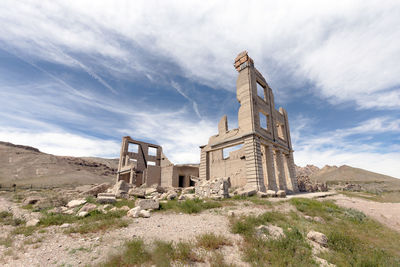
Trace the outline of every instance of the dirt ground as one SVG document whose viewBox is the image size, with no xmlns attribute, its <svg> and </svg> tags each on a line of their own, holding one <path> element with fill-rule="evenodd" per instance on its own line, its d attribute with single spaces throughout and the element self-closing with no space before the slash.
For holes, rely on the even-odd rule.
<svg viewBox="0 0 400 267">
<path fill-rule="evenodd" d="M 368 216 L 391 228 L 400 232 L 400 203 L 384 203 L 366 200 L 365 199 L 348 197 L 341 194 L 329 196 L 325 199 L 331 199 L 335 200 L 338 205 L 348 208 L 352 208 L 361 211 Z"/>
<path fill-rule="evenodd" d="M 170 212 L 153 212 L 150 218 L 130 218 L 131 222 L 128 227 L 89 234 L 66 234 L 60 226 L 47 227 L 45 232 L 38 231 L 31 236 L 15 235 L 13 246 L 9 248 L 0 245 L 0 265 L 5 266 L 81 266 L 90 265 L 95 266 L 104 261 L 112 254 L 120 252 L 121 248 L 125 241 L 130 240 L 135 237 L 140 237 L 148 244 L 155 240 L 174 241 L 194 241 L 196 236 L 206 233 L 211 233 L 223 235 L 231 241 L 233 246 L 223 247 L 222 252 L 226 262 L 239 266 L 249 266 L 241 261 L 239 248 L 242 241 L 241 236 L 230 233 L 229 224 L 229 217 L 233 211 L 236 216 L 253 214 L 257 215 L 269 210 L 289 211 L 294 209 L 288 202 L 282 202 L 272 205 L 255 205 L 240 201 L 237 205 L 204 211 L 198 214 L 186 214 Z M 400 232 L 400 203 L 380 203 L 357 198 L 351 198 L 339 194 L 325 193 L 313 193 L 305 195 L 297 195 L 297 197 L 305 197 L 335 200 L 338 205 L 359 210 L 380 222 Z M 27 220 L 37 215 L 20 208 L 19 205 L 0 195 L 0 211 L 6 210 Z M 11 226 L 0 224 L 0 239 L 5 237 L 13 230 Z"/>
</svg>

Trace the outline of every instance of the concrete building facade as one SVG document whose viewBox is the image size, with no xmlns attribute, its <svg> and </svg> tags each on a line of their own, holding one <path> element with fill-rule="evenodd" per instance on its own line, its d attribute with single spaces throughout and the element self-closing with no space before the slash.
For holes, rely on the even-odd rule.
<svg viewBox="0 0 400 267">
<path fill-rule="evenodd" d="M 267 190 L 284 190 L 288 193 L 298 192 L 297 182 L 295 178 L 295 168 L 287 112 L 281 107 L 275 110 L 274 97 L 272 90 L 260 72 L 254 67 L 254 63 L 245 50 L 236 57 L 234 65 L 238 73 L 237 84 L 237 99 L 240 104 L 238 115 L 238 128 L 229 130 L 227 116 L 223 116 L 218 125 L 218 134 L 210 137 L 207 145 L 201 147 L 201 153 L 199 173 L 200 179 L 213 179 L 223 177 L 230 177 L 232 187 L 242 187 L 263 192 Z"/>
</svg>

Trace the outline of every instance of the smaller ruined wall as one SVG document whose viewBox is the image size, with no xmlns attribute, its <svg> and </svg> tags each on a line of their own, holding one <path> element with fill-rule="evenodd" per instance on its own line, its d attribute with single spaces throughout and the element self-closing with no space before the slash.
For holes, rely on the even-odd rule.
<svg viewBox="0 0 400 267">
<path fill-rule="evenodd" d="M 173 171 L 174 173 L 174 165 L 172 164 L 164 166 L 161 169 L 161 186 L 164 187 L 172 187 L 172 177 L 174 176 Z"/>
<path fill-rule="evenodd" d="M 196 166 L 188 166 L 182 165 L 184 166 L 174 166 L 174 170 L 172 178 L 172 186 L 174 187 L 178 187 L 179 185 L 179 176 L 183 176 L 185 177 L 184 180 L 183 187 L 187 187 L 190 186 L 190 176 L 198 177 L 199 175 L 199 168 Z"/>
</svg>

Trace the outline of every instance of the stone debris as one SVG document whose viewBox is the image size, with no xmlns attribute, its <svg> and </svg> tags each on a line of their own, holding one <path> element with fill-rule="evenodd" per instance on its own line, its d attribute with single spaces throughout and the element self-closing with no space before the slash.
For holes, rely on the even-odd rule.
<svg viewBox="0 0 400 267">
<path fill-rule="evenodd" d="M 27 227 L 31 226 L 35 226 L 41 221 L 38 219 L 32 219 L 28 221 L 27 220 L 26 225 Z"/>
<path fill-rule="evenodd" d="M 80 217 L 85 217 L 90 213 L 86 211 L 81 211 L 77 213 L 77 216 Z"/>
<path fill-rule="evenodd" d="M 100 193 L 97 198 L 97 202 L 102 204 L 106 204 L 113 203 L 116 201 L 116 198 L 114 194 L 110 193 Z"/>
<path fill-rule="evenodd" d="M 143 210 L 147 210 L 151 209 L 154 210 L 159 209 L 159 202 L 158 200 L 148 199 L 138 199 L 137 201 L 136 199 L 135 205 L 136 207 L 140 207 Z"/>
<path fill-rule="evenodd" d="M 261 225 L 257 227 L 256 228 L 256 234 L 260 237 L 264 239 L 266 239 L 270 238 L 276 240 L 280 238 L 285 237 L 285 235 L 282 228 L 272 225 Z"/>
<path fill-rule="evenodd" d="M 145 218 L 149 218 L 150 216 L 150 211 L 146 210 L 141 210 L 140 209 L 139 216 Z"/>
<path fill-rule="evenodd" d="M 309 233 L 308 231 L 307 238 L 310 240 L 315 242 L 324 247 L 327 247 L 328 243 L 328 239 L 325 234 L 318 232 L 314 231 L 310 231 Z"/>
<path fill-rule="evenodd" d="M 327 187 L 326 183 L 318 183 L 313 181 L 308 177 L 310 176 L 302 175 L 298 175 L 297 177 L 297 181 L 298 187 L 300 192 L 324 192 L 328 191 L 328 187 Z"/>
<path fill-rule="evenodd" d="M 98 197 L 96 196 L 100 193 L 103 193 L 107 191 L 110 187 L 110 184 L 108 183 L 102 183 L 102 184 L 95 186 L 86 191 L 83 192 L 79 195 L 84 195 L 93 196 Z"/>
<path fill-rule="evenodd" d="M 95 204 L 90 203 L 86 203 L 86 204 L 82 206 L 82 207 L 78 212 L 78 213 L 83 212 L 89 212 L 94 210 L 98 208 L 97 207 Z"/>
<path fill-rule="evenodd" d="M 244 196 L 245 197 L 249 197 L 255 195 L 257 192 L 257 190 L 253 189 L 243 188 L 239 188 L 234 191 L 234 195 Z"/>
<path fill-rule="evenodd" d="M 137 218 L 139 217 L 139 215 L 141 208 L 139 207 L 135 207 L 131 209 L 127 212 L 127 215 L 128 217 Z"/>
<path fill-rule="evenodd" d="M 67 223 L 65 223 L 61 225 L 60 228 L 67 228 L 71 226 L 71 224 Z"/>
<path fill-rule="evenodd" d="M 286 196 L 286 191 L 282 190 L 278 190 L 276 193 L 277 197 L 281 198 L 285 198 Z"/>
<path fill-rule="evenodd" d="M 74 208 L 81 205 L 86 203 L 87 201 L 84 199 L 74 199 L 76 200 L 71 200 L 71 201 L 67 203 L 66 207 L 70 208 Z"/>
<path fill-rule="evenodd" d="M 143 188 L 139 188 L 135 187 L 137 188 L 133 188 L 128 191 L 128 195 L 131 196 L 141 198 L 145 198 L 146 192 L 147 191 Z"/>
<path fill-rule="evenodd" d="M 198 181 L 195 185 L 195 195 L 200 198 L 228 198 L 229 196 L 230 178 L 217 178 L 219 179 L 207 180 L 202 180 Z"/>
</svg>

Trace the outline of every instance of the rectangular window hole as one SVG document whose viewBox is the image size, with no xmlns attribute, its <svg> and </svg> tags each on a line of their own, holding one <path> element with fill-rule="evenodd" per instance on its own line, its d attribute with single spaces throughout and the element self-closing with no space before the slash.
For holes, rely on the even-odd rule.
<svg viewBox="0 0 400 267">
<path fill-rule="evenodd" d="M 148 150 L 148 155 L 153 156 L 157 156 L 157 148 L 153 147 L 149 147 Z"/>
<path fill-rule="evenodd" d="M 152 166 L 156 166 L 156 162 L 152 161 L 148 161 L 147 164 L 148 165 Z"/>
<path fill-rule="evenodd" d="M 129 143 L 128 146 L 128 152 L 134 153 L 138 153 L 138 151 L 139 145 L 137 144 Z"/>
<path fill-rule="evenodd" d="M 257 82 L 257 95 L 261 97 L 263 99 L 265 99 L 265 90 L 263 86 Z"/>
<path fill-rule="evenodd" d="M 223 158 L 225 159 L 229 158 L 231 152 L 233 152 L 241 149 L 243 145 L 244 144 L 240 144 L 238 145 L 226 148 L 223 149 Z"/>
<path fill-rule="evenodd" d="M 259 112 L 260 126 L 262 128 L 266 130 L 268 130 L 268 123 L 267 116 L 261 112 Z"/>
</svg>

